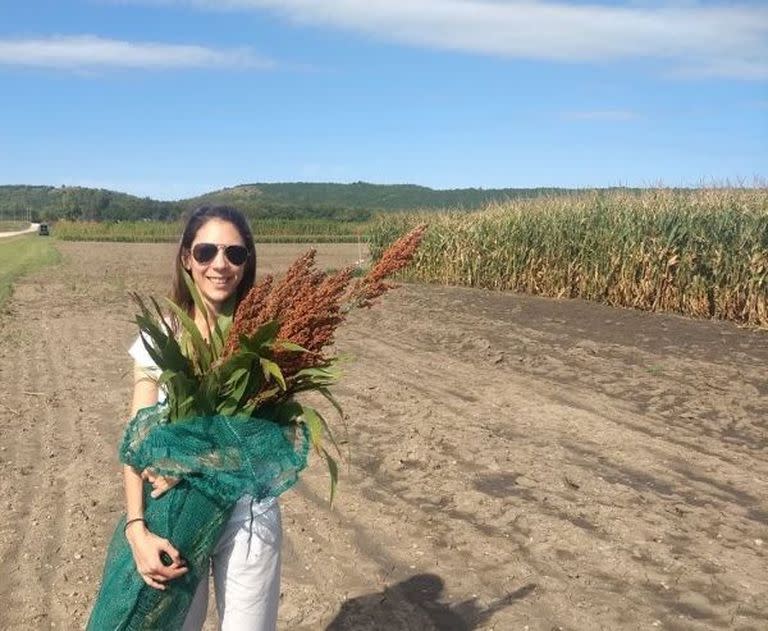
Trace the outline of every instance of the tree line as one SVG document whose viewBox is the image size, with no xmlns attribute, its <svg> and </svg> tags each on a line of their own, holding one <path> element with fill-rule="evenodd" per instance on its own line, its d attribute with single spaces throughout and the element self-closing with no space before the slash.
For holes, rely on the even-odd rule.
<svg viewBox="0 0 768 631">
<path fill-rule="evenodd" d="M 573 189 L 542 188 L 522 189 L 490 189 L 474 188 L 439 190 L 413 185 L 380 185 L 361 182 L 348 184 L 293 183 L 245 184 L 178 201 L 162 201 L 109 190 L 74 186 L 42 186 L 10 185 L 0 186 L 0 215 L 14 216 L 29 213 L 33 221 L 54 221 L 60 219 L 76 221 L 176 221 L 187 211 L 203 204 L 228 204 L 236 206 L 252 219 L 274 218 L 287 219 L 326 219 L 344 221 L 367 221 L 377 212 L 422 209 L 461 209 L 470 210 L 486 206 L 489 202 L 571 193 Z"/>
</svg>

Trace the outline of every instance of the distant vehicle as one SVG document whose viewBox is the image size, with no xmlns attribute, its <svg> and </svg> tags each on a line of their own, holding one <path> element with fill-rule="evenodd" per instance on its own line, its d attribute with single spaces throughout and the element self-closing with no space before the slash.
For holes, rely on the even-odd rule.
<svg viewBox="0 0 768 631">
<path fill-rule="evenodd" d="M 41 223 L 39 226 L 38 230 L 38 234 L 41 236 L 49 236 L 49 228 L 47 223 Z"/>
</svg>

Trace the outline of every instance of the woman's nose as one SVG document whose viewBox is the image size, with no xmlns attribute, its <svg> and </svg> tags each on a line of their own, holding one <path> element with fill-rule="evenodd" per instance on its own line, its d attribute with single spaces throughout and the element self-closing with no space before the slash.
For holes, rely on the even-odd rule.
<svg viewBox="0 0 768 631">
<path fill-rule="evenodd" d="M 228 262 L 225 255 L 223 248 L 219 248 L 216 255 L 211 263 L 214 268 L 218 268 L 220 269 L 224 268 L 228 266 Z"/>
</svg>

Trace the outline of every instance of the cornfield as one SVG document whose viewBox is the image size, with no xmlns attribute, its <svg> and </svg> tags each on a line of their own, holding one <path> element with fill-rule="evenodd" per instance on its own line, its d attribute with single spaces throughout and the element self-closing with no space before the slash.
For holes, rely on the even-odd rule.
<svg viewBox="0 0 768 631">
<path fill-rule="evenodd" d="M 426 282 L 479 287 L 599 301 L 611 305 L 677 313 L 695 317 L 723 319 L 768 328 L 768 190 L 764 188 L 747 189 L 725 188 L 688 190 L 657 189 L 636 194 L 620 192 L 593 192 L 570 196 L 514 201 L 493 205 L 480 212 L 394 215 L 380 217 L 368 234 L 373 258 L 397 236 L 412 226 L 425 221 L 431 225 L 406 278 Z"/>
<path fill-rule="evenodd" d="M 119 222 L 79 222 L 62 220 L 56 223 L 54 231 L 55 236 L 63 240 L 90 241 L 155 242 L 176 242 L 180 237 L 183 227 L 182 223 L 151 221 Z M 303 220 L 269 219 L 267 220 L 251 220 L 250 224 L 256 241 L 262 243 L 289 242 L 356 242 L 361 239 L 368 225 L 361 222 L 343 222 L 328 220 Z"/>
</svg>

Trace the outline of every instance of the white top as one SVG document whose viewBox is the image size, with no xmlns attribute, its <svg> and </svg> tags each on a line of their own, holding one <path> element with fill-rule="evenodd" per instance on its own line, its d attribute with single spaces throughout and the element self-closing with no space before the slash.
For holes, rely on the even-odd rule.
<svg viewBox="0 0 768 631">
<path fill-rule="evenodd" d="M 151 378 L 156 379 L 160 377 L 161 371 L 149 354 L 144 345 L 141 336 L 137 336 L 128 351 L 135 361 L 135 366 L 141 369 Z M 158 402 L 161 403 L 165 401 L 167 397 L 167 393 L 165 387 L 158 388 Z"/>
</svg>

